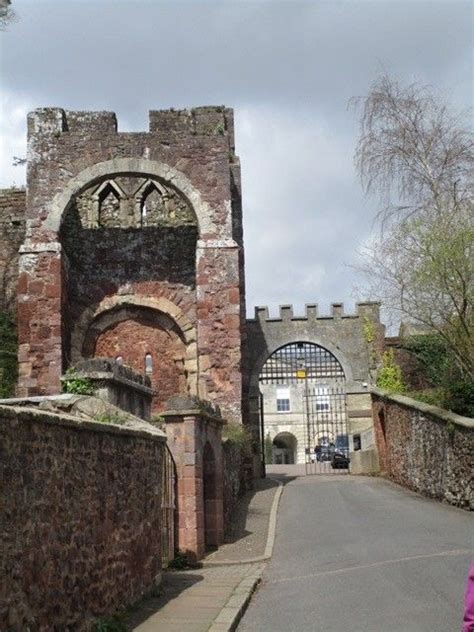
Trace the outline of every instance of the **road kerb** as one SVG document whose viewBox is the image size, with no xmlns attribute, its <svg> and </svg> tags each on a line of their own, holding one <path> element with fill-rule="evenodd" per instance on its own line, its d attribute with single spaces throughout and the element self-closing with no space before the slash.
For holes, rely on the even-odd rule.
<svg viewBox="0 0 474 632">
<path fill-rule="evenodd" d="M 244 577 L 235 589 L 227 602 L 210 627 L 208 632 L 234 632 L 236 629 L 245 611 L 256 588 L 260 582 L 264 567 L 263 563 L 260 567 L 249 576 Z"/>
</svg>

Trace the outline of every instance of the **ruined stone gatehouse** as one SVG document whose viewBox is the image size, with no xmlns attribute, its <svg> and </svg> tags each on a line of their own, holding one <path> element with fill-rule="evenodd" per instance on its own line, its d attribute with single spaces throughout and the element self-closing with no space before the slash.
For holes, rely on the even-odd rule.
<svg viewBox="0 0 474 632">
<path fill-rule="evenodd" d="M 28 116 L 28 162 L 26 190 L 5 190 L 0 197 L 1 244 L 0 263 L 2 309 L 17 314 L 19 373 L 18 396 L 58 393 L 61 375 L 69 368 L 94 357 L 111 358 L 150 378 L 153 394 L 152 413 L 159 414 L 173 395 L 196 396 L 221 407 L 225 419 L 248 422 L 258 436 L 261 417 L 260 392 L 264 393 L 266 412 L 274 416 L 274 432 L 291 434 L 287 420 L 276 408 L 276 385 L 263 387 L 260 377 L 265 365 L 285 345 L 308 344 L 336 362 L 343 380 L 352 434 L 371 425 L 367 388 L 376 351 L 384 345 L 378 304 L 358 304 L 355 314 L 345 314 L 342 305 L 334 304 L 330 316 L 318 315 L 316 306 L 309 305 L 304 316 L 294 316 L 291 306 L 282 306 L 279 318 L 270 318 L 266 308 L 257 308 L 255 318 L 245 321 L 245 297 L 240 165 L 234 146 L 233 111 L 223 107 L 203 107 L 190 110 L 150 111 L 149 132 L 119 133 L 113 112 L 76 112 L 53 108 L 36 110 Z M 305 447 L 301 438 L 295 437 L 294 458 L 303 459 Z M 302 397 L 297 384 L 280 384 L 293 390 L 295 402 Z M 370 324 L 372 341 L 363 333 Z M 301 420 L 304 412 L 291 410 Z"/>
<path fill-rule="evenodd" d="M 119 133 L 114 112 L 74 112 L 55 108 L 39 109 L 28 115 L 28 158 L 26 200 L 24 191 L 4 191 L 0 208 L 4 243 L 0 267 L 3 307 L 12 307 L 17 265 L 15 254 L 19 250 L 17 313 L 19 373 L 18 395 L 54 394 L 60 390 L 60 377 L 68 368 L 84 358 L 106 356 L 149 375 L 154 393 L 152 408 L 158 414 L 171 396 L 180 393 L 207 399 L 220 406 L 227 419 L 241 420 L 241 388 L 242 335 L 245 319 L 240 164 L 234 150 L 233 111 L 223 107 L 204 107 L 191 110 L 150 111 L 148 132 Z"/>
</svg>

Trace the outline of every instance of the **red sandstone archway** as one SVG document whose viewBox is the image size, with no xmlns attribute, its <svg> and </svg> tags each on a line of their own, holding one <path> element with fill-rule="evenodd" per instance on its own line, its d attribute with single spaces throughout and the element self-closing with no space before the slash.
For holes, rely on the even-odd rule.
<svg viewBox="0 0 474 632">
<path fill-rule="evenodd" d="M 188 394 L 187 372 L 185 367 L 186 345 L 182 333 L 174 321 L 166 315 L 147 308 L 132 306 L 125 306 L 112 311 L 93 321 L 86 334 L 83 349 L 83 357 L 107 357 L 115 359 L 119 358 L 122 363 L 149 377 L 154 391 L 152 406 L 152 413 L 158 413 L 162 411 L 167 400 L 175 394 Z"/>
</svg>

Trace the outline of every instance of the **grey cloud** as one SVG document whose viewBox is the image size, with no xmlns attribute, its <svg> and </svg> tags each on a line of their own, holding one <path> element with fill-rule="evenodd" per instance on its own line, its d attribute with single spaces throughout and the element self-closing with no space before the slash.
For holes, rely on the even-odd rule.
<svg viewBox="0 0 474 632">
<path fill-rule="evenodd" d="M 354 262 L 357 250 L 370 236 L 376 203 L 364 199 L 351 162 L 357 135 L 357 114 L 346 107 L 351 96 L 366 94 L 373 79 L 384 68 L 406 82 L 417 80 L 433 84 L 460 105 L 470 105 L 472 14 L 471 3 L 451 1 L 303 2 L 83 2 L 75 1 L 38 2 L 15 0 L 14 5 L 19 18 L 1 38 L 1 86 L 8 103 L 26 102 L 33 107 L 56 105 L 72 109 L 110 109 L 117 112 L 120 129 L 146 129 L 148 109 L 225 103 L 236 108 L 236 139 L 243 172 L 248 304 L 321 301 L 325 306 L 336 300 L 351 301 L 351 287 L 358 281 L 357 272 L 344 264 Z M 18 142 L 10 138 L 9 147 L 17 147 Z"/>
</svg>

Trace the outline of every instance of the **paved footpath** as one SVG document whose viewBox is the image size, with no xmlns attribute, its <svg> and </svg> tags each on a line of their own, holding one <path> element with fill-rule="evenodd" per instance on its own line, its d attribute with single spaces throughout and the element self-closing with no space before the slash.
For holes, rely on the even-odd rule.
<svg viewBox="0 0 474 632">
<path fill-rule="evenodd" d="M 419 496 L 380 478 L 340 476 L 310 476 L 293 479 L 285 486 L 279 508 L 276 540 L 272 558 L 263 574 L 263 579 L 238 628 L 239 632 L 458 632 L 461 628 L 464 585 L 470 561 L 474 555 L 474 514 Z"/>
<path fill-rule="evenodd" d="M 240 502 L 234 516 L 233 528 L 227 543 L 205 559 L 203 568 L 164 572 L 163 595 L 148 599 L 135 611 L 128 616 L 125 623 L 128 630 L 138 632 L 229 632 L 235 628 L 256 587 L 260 581 L 264 566 L 263 560 L 272 550 L 274 530 L 271 526 L 275 521 L 278 498 L 281 490 L 275 481 L 267 480 L 256 481 L 255 490 L 246 493 Z"/>
</svg>

